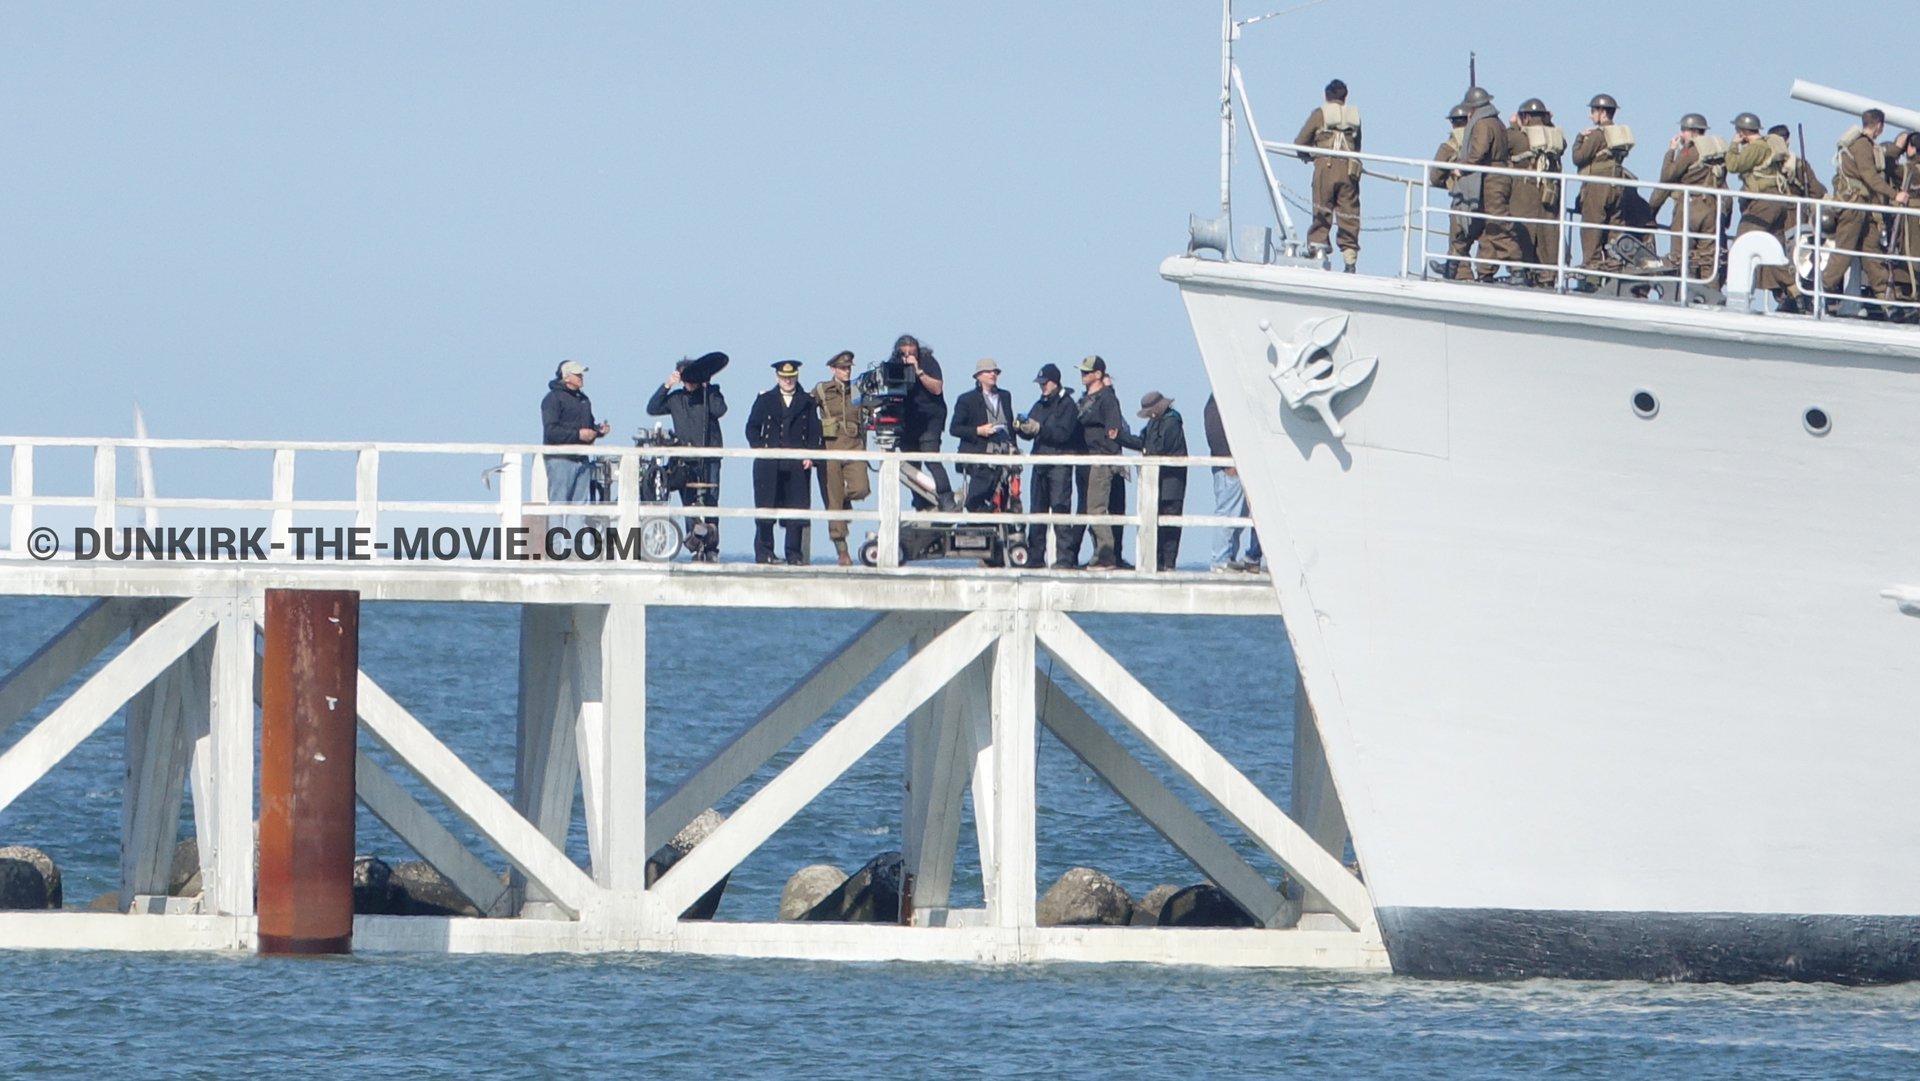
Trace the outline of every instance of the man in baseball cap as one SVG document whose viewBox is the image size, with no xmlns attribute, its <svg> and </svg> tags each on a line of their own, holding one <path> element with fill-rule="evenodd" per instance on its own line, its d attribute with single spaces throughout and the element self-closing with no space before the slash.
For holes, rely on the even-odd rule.
<svg viewBox="0 0 1920 1081">
<path fill-rule="evenodd" d="M 541 406 L 543 445 L 577 447 L 591 445 L 610 431 L 610 424 L 595 421 L 590 401 L 582 389 L 587 367 L 567 359 L 559 365 Z M 588 502 L 590 492 L 591 462 L 585 454 L 550 454 L 545 456 L 549 503 L 575 504 Z M 585 524 L 583 516 L 550 516 L 550 525 L 556 528 L 576 529 Z"/>
</svg>

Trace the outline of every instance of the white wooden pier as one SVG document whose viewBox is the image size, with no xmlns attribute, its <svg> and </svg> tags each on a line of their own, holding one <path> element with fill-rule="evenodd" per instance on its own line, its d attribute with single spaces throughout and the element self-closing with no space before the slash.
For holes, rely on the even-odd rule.
<svg viewBox="0 0 1920 1081">
<path fill-rule="evenodd" d="M 522 605 L 516 773 L 512 798 L 498 793 L 383 688 L 359 674 L 359 722 L 364 733 L 470 826 L 517 872 L 510 887 L 364 751 L 356 769 L 358 799 L 488 916 L 484 918 L 356 917 L 355 949 L 470 952 L 641 951 L 834 960 L 1089 961 L 1386 969 L 1386 959 L 1365 884 L 1339 861 L 1346 827 L 1308 715 L 1297 725 L 1295 801 L 1284 811 L 1079 627 L 1077 614 L 1275 616 L 1279 607 L 1266 576 L 1153 572 L 1083 572 L 893 563 L 901 524 L 968 517 L 901 510 L 897 455 L 864 454 L 878 469 L 877 508 L 836 515 L 876 526 L 883 567 L 465 559 L 267 560 L 34 558 L 32 530 L 156 528 L 160 519 L 264 526 L 276 540 L 305 524 L 377 529 L 394 520 L 519 526 L 554 509 L 525 497 L 541 447 L 0 438 L 12 447 L 10 550 L 0 555 L 0 594 L 95 598 L 83 613 L 0 682 L 1 734 L 124 636 L 129 643 L 0 754 L 0 812 L 123 708 L 127 711 L 120 912 L 0 912 L 0 948 L 254 949 L 255 637 L 267 588 L 353 589 L 369 600 L 451 601 Z M 1035 762 L 1038 727 L 1045 726 L 1205 875 L 1266 926 L 1257 929 L 1037 926 Z M 873 612 L 871 620 L 668 791 L 647 791 L 646 611 L 651 606 L 839 609 Z M 913 911 L 907 924 L 695 921 L 677 917 L 900 725 L 907 741 L 901 835 Z M 1044 654 L 1305 888 L 1288 897 L 1035 665 Z M 647 857 L 702 811 L 727 797 L 904 648 L 909 657 L 648 888 Z M 252 453 L 270 470 L 268 499 L 155 496 L 151 454 Z M 391 499 L 380 492 L 381 463 L 401 455 L 447 456 L 499 466 L 492 500 Z M 189 787 L 204 890 L 199 898 L 164 898 L 183 785 Z M 985 900 L 982 910 L 948 907 L 964 797 L 971 788 Z M 36 450 L 84 446 L 94 462 L 90 495 L 35 494 Z M 294 498 L 297 456 L 352 455 L 353 497 Z M 1149 496 L 1164 465 L 1189 464 L 1200 488 L 1213 459 L 1131 459 Z M 563 850 L 579 786 L 591 859 L 581 867 Z M 618 498 L 602 510 L 617 528 L 664 509 Z M 1155 500 L 1140 499 L 1147 513 L 1078 521 L 1122 522 L 1151 538 Z M 624 473 L 647 452 L 609 448 Z M 1192 515 L 1172 521 L 1198 527 L 1236 521 Z M 754 517 L 752 508 L 721 506 L 717 517 Z"/>
</svg>

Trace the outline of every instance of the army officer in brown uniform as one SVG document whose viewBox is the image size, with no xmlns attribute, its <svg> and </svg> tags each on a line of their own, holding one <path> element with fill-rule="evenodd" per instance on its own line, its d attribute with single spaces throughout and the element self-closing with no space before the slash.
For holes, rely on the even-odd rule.
<svg viewBox="0 0 1920 1081">
<path fill-rule="evenodd" d="M 818 405 L 824 450 L 865 450 L 865 416 L 856 401 L 850 378 L 854 357 L 852 351 L 842 351 L 827 362 L 831 377 L 812 388 L 812 396 Z M 843 460 L 823 460 L 818 463 L 817 476 L 824 507 L 829 510 L 844 510 L 870 494 L 867 463 L 861 461 Z M 852 562 L 848 547 L 849 522 L 833 520 L 827 528 L 840 566 L 849 566 Z"/>
</svg>

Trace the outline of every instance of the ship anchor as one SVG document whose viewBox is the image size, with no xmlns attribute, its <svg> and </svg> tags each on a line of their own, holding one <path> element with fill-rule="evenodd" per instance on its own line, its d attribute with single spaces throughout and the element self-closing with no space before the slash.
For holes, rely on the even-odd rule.
<svg viewBox="0 0 1920 1081">
<path fill-rule="evenodd" d="M 1346 434 L 1333 411 L 1333 398 L 1364 383 L 1377 368 L 1377 357 L 1354 357 L 1349 345 L 1345 361 L 1335 360 L 1335 351 L 1349 323 L 1349 315 L 1338 315 L 1307 323 L 1297 332 L 1295 341 L 1283 341 L 1267 319 L 1258 324 L 1276 348 L 1276 367 L 1269 375 L 1289 407 L 1300 413 L 1312 412 L 1324 422 L 1335 439 L 1344 439 Z"/>
</svg>

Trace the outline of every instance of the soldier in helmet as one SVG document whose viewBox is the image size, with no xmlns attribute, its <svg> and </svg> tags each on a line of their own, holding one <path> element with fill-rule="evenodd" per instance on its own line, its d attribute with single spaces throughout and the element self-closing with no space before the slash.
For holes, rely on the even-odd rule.
<svg viewBox="0 0 1920 1081">
<path fill-rule="evenodd" d="M 1658 189 L 1649 203 L 1655 212 L 1670 198 L 1677 200 L 1671 228 L 1675 235 L 1666 263 L 1675 268 L 1682 266 L 1684 253 L 1685 276 L 1688 281 L 1717 283 L 1719 279 L 1719 250 L 1729 207 L 1728 200 L 1702 193 L 1688 193 L 1683 200 L 1667 189 Z M 1690 113 L 1680 119 L 1678 134 L 1672 137 L 1661 165 L 1660 182 L 1715 189 L 1725 189 L 1727 145 L 1724 140 L 1707 136 L 1709 124 L 1702 114 Z"/>
<path fill-rule="evenodd" d="M 1522 227 L 1530 239 L 1536 266 L 1528 275 L 1531 285 L 1554 286 L 1560 247 L 1559 213 L 1561 188 L 1558 179 L 1566 146 L 1564 131 L 1552 124 L 1552 115 L 1541 99 L 1533 98 L 1523 102 L 1518 111 L 1509 118 L 1511 126 L 1508 133 L 1513 168 L 1535 171 L 1539 177 L 1518 178 L 1513 181 L 1510 207 L 1515 216 L 1533 220 Z"/>
<path fill-rule="evenodd" d="M 1889 213 L 1889 252 L 1902 258 L 1893 262 L 1892 285 L 1894 298 L 1910 304 L 1920 300 L 1920 217 L 1898 213 Z M 1891 183 L 1900 191 L 1909 193 L 1920 189 L 1920 133 L 1909 132 L 1895 138 L 1888 154 L 1899 159 L 1892 169 Z M 1920 322 L 1920 309 L 1908 307 L 1894 310 L 1893 319 L 1902 322 Z"/>
<path fill-rule="evenodd" d="M 1330 229 L 1337 224 L 1338 242 L 1347 273 L 1357 270 L 1360 213 L 1359 184 L 1361 169 L 1359 159 L 1303 154 L 1299 157 L 1314 164 L 1311 185 L 1313 207 L 1312 220 L 1307 239 L 1310 249 L 1316 245 L 1322 251 L 1330 250 Z M 1324 90 L 1325 103 L 1309 115 L 1295 141 L 1296 145 L 1358 152 L 1362 147 L 1359 109 L 1347 104 L 1348 88 L 1342 80 L 1333 79 Z"/>
<path fill-rule="evenodd" d="M 1456 162 L 1464 148 L 1467 125 L 1471 112 L 1464 104 L 1457 104 L 1447 114 L 1452 130 L 1434 153 L 1433 160 L 1438 164 L 1430 169 L 1429 182 L 1433 187 L 1442 188 L 1449 192 L 1457 209 L 1460 205 L 1460 196 L 1455 191 L 1457 176 L 1455 170 L 1444 167 L 1444 163 Z M 1445 277 L 1463 276 L 1464 260 L 1470 249 L 1470 218 L 1460 214 L 1451 214 L 1449 218 L 1448 259 L 1442 271 Z"/>
<path fill-rule="evenodd" d="M 1886 148 L 1875 142 L 1885 129 L 1885 114 L 1877 108 L 1864 111 L 1860 124 L 1847 130 L 1840 141 L 1833 187 L 1836 199 L 1853 205 L 1839 213 L 1832 237 L 1836 249 L 1864 254 L 1836 257 L 1828 262 L 1822 277 L 1822 288 L 1829 294 L 1840 292 L 1851 258 L 1859 257 L 1866 286 L 1875 298 L 1886 299 L 1889 288 L 1889 273 L 1886 261 L 1872 257 L 1881 253 L 1885 216 L 1874 208 L 1889 205 L 1907 206 L 1911 198 L 1910 192 L 1894 189 L 1887 176 Z"/>
<path fill-rule="evenodd" d="M 1790 155 L 1792 166 L 1785 177 L 1789 193 L 1802 198 L 1825 199 L 1829 193 L 1827 187 L 1818 178 L 1812 166 L 1802 156 Z M 1771 126 L 1767 131 L 1768 136 L 1778 138 L 1783 146 L 1788 145 L 1792 132 L 1785 124 Z"/>
<path fill-rule="evenodd" d="M 1532 261 L 1530 237 L 1518 230 L 1510 220 L 1511 176 L 1456 169 L 1455 203 L 1483 215 L 1470 220 L 1468 232 L 1480 260 L 1457 277 L 1469 274 L 1490 282 L 1503 265 Z M 1462 164 L 1507 168 L 1512 164 L 1507 125 L 1501 122 L 1489 91 L 1473 86 L 1461 104 L 1471 112 L 1460 160 Z"/>
<path fill-rule="evenodd" d="M 1577 205 L 1582 221 L 1582 268 L 1598 271 L 1619 271 L 1622 264 L 1608 252 L 1608 245 L 1621 234 L 1618 228 L 1626 224 L 1623 206 L 1627 188 L 1621 185 L 1600 182 L 1600 178 L 1629 178 L 1623 163 L 1632 146 L 1629 130 L 1614 123 L 1619 103 L 1611 96 L 1599 93 L 1589 104 L 1591 125 L 1578 135 L 1572 149 L 1572 159 L 1581 176 L 1593 179 L 1583 182 Z"/>
<path fill-rule="evenodd" d="M 1796 224 L 1796 205 L 1780 199 L 1758 198 L 1754 196 L 1794 194 L 1791 176 L 1799 170 L 1794 167 L 1797 160 L 1789 149 L 1783 127 L 1763 135 L 1759 116 L 1745 111 L 1733 119 L 1734 139 L 1725 161 L 1727 172 L 1741 178 L 1743 194 L 1735 237 L 1758 231 L 1766 231 L 1786 245 L 1789 229 Z M 1772 290 L 1778 310 L 1798 311 L 1801 296 L 1796 273 L 1789 266 L 1763 265 L 1755 270 L 1754 286 Z"/>
</svg>

